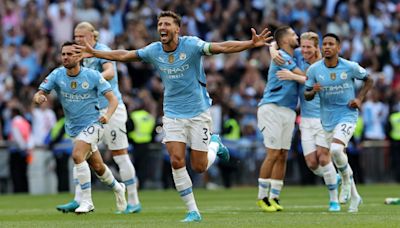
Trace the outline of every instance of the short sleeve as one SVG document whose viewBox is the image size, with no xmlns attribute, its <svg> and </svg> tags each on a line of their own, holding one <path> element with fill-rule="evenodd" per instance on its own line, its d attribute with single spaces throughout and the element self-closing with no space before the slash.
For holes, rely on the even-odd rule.
<svg viewBox="0 0 400 228">
<path fill-rule="evenodd" d="M 280 52 L 280 53 L 285 62 L 284 64 L 279 66 L 279 67 L 283 69 L 287 69 L 291 71 L 295 69 L 297 67 L 296 63 L 292 57 L 286 53 L 281 51 Z"/>
<path fill-rule="evenodd" d="M 41 90 L 47 93 L 49 93 L 55 88 L 56 84 L 56 72 L 58 72 L 58 70 L 54 70 L 56 71 L 52 71 L 42 82 L 39 87 L 39 90 Z"/>
<path fill-rule="evenodd" d="M 151 58 L 150 56 L 153 45 L 149 45 L 137 50 L 137 54 L 141 60 L 142 59 L 145 62 L 149 62 Z"/>
<path fill-rule="evenodd" d="M 111 86 L 101 75 L 98 71 L 93 71 L 93 72 L 95 75 L 96 79 L 98 83 L 97 82 L 98 91 L 103 95 L 109 91 L 112 91 Z"/>
<path fill-rule="evenodd" d="M 310 66 L 306 72 L 306 78 L 305 87 L 308 88 L 313 88 L 313 86 L 315 83 L 315 81 L 314 68 L 311 68 Z"/>
<path fill-rule="evenodd" d="M 366 70 L 357 63 L 356 62 L 352 62 L 352 70 L 353 74 L 352 74 L 354 78 L 361 80 L 364 80 L 368 75 Z"/>
</svg>

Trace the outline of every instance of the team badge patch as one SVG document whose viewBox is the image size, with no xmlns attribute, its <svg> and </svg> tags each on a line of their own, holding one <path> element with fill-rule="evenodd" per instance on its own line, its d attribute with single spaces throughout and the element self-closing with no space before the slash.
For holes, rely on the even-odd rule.
<svg viewBox="0 0 400 228">
<path fill-rule="evenodd" d="M 180 61 L 181 60 L 185 60 L 186 58 L 186 54 L 184 53 L 180 53 L 179 56 Z"/>
<path fill-rule="evenodd" d="M 331 73 L 330 76 L 331 80 L 335 80 L 336 78 L 336 73 Z"/>
<path fill-rule="evenodd" d="M 169 63 L 173 63 L 175 59 L 174 57 L 175 56 L 171 54 L 171 55 L 168 56 L 168 61 Z"/>
<path fill-rule="evenodd" d="M 70 86 L 72 89 L 76 89 L 77 87 L 77 82 L 76 81 L 72 81 L 70 84 Z"/>
<path fill-rule="evenodd" d="M 342 72 L 340 75 L 340 77 L 342 80 L 346 80 L 347 78 L 347 73 L 346 72 Z"/>
<path fill-rule="evenodd" d="M 89 87 L 88 81 L 87 83 L 86 81 L 82 83 L 82 88 L 84 89 L 88 89 Z"/>
</svg>

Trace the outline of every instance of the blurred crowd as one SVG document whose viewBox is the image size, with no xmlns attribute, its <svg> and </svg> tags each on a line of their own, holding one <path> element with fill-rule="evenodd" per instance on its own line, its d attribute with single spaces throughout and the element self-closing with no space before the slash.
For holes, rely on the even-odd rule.
<svg viewBox="0 0 400 228">
<path fill-rule="evenodd" d="M 100 33 L 99 42 L 107 44 L 113 49 L 137 49 L 159 39 L 156 28 L 157 14 L 163 10 L 173 10 L 182 16 L 181 35 L 195 35 L 207 41 L 242 40 L 251 39 L 251 27 L 259 31 L 266 27 L 272 30 L 282 25 L 290 25 L 298 35 L 307 31 L 314 31 L 321 35 L 331 31 L 342 38 L 342 57 L 355 61 L 368 70 L 376 84 L 366 100 L 362 113 L 364 128 L 361 139 L 376 140 L 390 140 L 389 116 L 393 113 L 400 112 L 400 3 L 395 0 L 220 0 L 18 0 L 2 0 L 0 4 L 0 131 L 0 140 L 4 141 L 8 140 L 12 129 L 13 110 L 17 108 L 32 126 L 33 148 L 46 147 L 45 139 L 59 117 L 56 100 L 51 100 L 39 107 L 32 105 L 31 98 L 40 83 L 48 73 L 61 65 L 59 56 L 60 44 L 68 40 L 72 40 L 74 26 L 81 21 L 87 21 L 93 24 Z M 256 123 L 257 103 L 262 96 L 270 61 L 270 56 L 266 47 L 235 54 L 205 57 L 204 64 L 207 76 L 207 88 L 214 102 L 212 110 L 214 125 L 213 131 L 227 136 L 232 140 L 238 140 L 231 132 L 233 128 L 227 121 L 234 120 L 238 123 L 240 137 L 247 137 L 261 142 Z M 160 79 L 151 66 L 140 62 L 118 64 L 120 89 L 129 112 L 139 108 L 144 109 L 156 118 L 159 125 L 162 114 L 162 97 L 163 87 Z"/>
</svg>

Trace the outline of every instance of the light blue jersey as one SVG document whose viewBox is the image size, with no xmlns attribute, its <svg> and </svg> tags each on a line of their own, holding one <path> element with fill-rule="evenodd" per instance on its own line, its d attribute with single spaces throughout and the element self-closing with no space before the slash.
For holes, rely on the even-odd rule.
<svg viewBox="0 0 400 228">
<path fill-rule="evenodd" d="M 366 70 L 354 62 L 339 58 L 337 67 L 329 68 L 325 66 L 324 60 L 317 61 L 317 62 L 310 66 L 307 72 L 307 76 L 306 87 L 311 89 L 315 83 L 320 83 L 322 90 L 318 93 L 320 97 L 320 102 L 321 120 L 323 128 L 327 131 L 333 131 L 333 130 L 337 124 L 345 122 L 352 123 L 356 123 L 358 116 L 358 110 L 348 106 L 348 103 L 355 98 L 355 88 L 354 79 L 364 80 L 367 76 Z"/>
<path fill-rule="evenodd" d="M 284 58 L 285 62 L 283 65 L 277 65 L 272 60 L 268 73 L 268 79 L 267 84 L 264 90 L 264 94 L 258 106 L 269 103 L 275 103 L 276 105 L 286 107 L 295 110 L 298 102 L 298 84 L 296 81 L 288 80 L 280 80 L 276 75 L 277 71 L 284 69 L 287 69 L 291 71 L 296 68 L 296 63 L 292 56 L 291 56 L 283 50 L 279 50 L 281 56 Z"/>
<path fill-rule="evenodd" d="M 206 77 L 204 72 L 202 56 L 209 52 L 209 43 L 205 42 L 197 37 L 184 36 L 179 38 L 179 42 L 175 51 L 167 52 L 163 50 L 161 42 L 155 42 L 137 51 L 138 56 L 145 62 L 153 64 L 160 75 L 164 86 L 164 116 L 171 118 L 192 118 L 207 110 L 211 105 L 211 100 L 206 89 Z"/>
<path fill-rule="evenodd" d="M 305 86 L 304 84 L 299 84 L 299 89 L 300 105 L 300 109 L 301 117 L 308 118 L 320 118 L 320 100 L 319 96 L 315 96 L 313 100 L 309 101 L 306 101 L 304 96 Z M 296 61 L 297 66 L 304 72 L 308 71 L 307 70 L 310 65 L 304 58 L 301 53 L 300 48 L 296 49 L 294 53 L 294 57 Z"/>
<path fill-rule="evenodd" d="M 99 71 L 101 73 L 103 70 L 103 64 L 110 62 L 113 64 L 114 72 L 114 77 L 110 80 L 108 81 L 110 84 L 114 94 L 117 97 L 119 105 L 123 103 L 121 94 L 119 90 L 118 83 L 118 77 L 116 63 L 113 61 L 108 60 L 94 57 L 90 58 L 85 58 L 83 61 L 83 66 L 91 69 Z M 105 97 L 100 94 L 99 95 L 99 109 L 103 109 L 108 107 L 108 101 Z M 111 50 L 109 47 L 104 44 L 99 43 L 95 43 L 94 49 L 98 50 L 107 51 Z"/>
<path fill-rule="evenodd" d="M 100 93 L 104 95 L 106 92 L 111 91 L 111 85 L 103 78 L 99 72 L 88 68 L 82 67 L 78 75 L 73 77 L 67 75 L 66 68 L 61 67 L 52 71 L 40 85 L 38 89 L 48 93 L 54 89 L 63 107 L 65 115 L 65 126 L 66 132 L 69 136 L 74 137 L 78 135 L 85 127 L 97 121 L 100 115 L 98 106 L 98 94 Z"/>
</svg>

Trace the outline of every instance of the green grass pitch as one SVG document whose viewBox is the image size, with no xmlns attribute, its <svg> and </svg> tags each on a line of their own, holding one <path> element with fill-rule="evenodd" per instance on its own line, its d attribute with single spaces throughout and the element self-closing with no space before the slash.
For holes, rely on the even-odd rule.
<svg viewBox="0 0 400 228">
<path fill-rule="evenodd" d="M 281 195 L 281 203 L 285 208 L 283 212 L 267 213 L 260 212 L 256 205 L 257 188 L 253 187 L 213 190 L 195 189 L 195 196 L 203 218 L 203 222 L 192 224 L 183 224 L 178 221 L 184 217 L 185 208 L 176 191 L 172 190 L 164 191 L 165 190 L 153 191 L 148 190 L 139 192 L 143 210 L 140 214 L 118 215 L 113 214 L 115 208 L 113 192 L 109 191 L 93 191 L 93 199 L 96 207 L 95 212 L 85 215 L 63 214 L 55 210 L 56 205 L 71 200 L 72 194 L 64 194 L 40 196 L 22 195 L 0 195 L 0 227 L 64 227 L 75 228 L 94 227 L 98 228 L 103 227 L 200 227 L 400 227 L 400 205 L 384 205 L 383 202 L 385 197 L 400 197 L 400 185 L 389 184 L 391 185 L 369 185 L 359 186 L 359 191 L 363 198 L 363 202 L 358 213 L 354 214 L 347 213 L 348 205 L 342 206 L 342 212 L 336 213 L 327 212 L 328 194 L 325 186 L 311 186 L 307 187 L 291 186 L 285 186 Z"/>
</svg>

